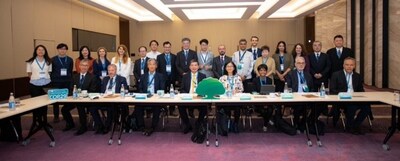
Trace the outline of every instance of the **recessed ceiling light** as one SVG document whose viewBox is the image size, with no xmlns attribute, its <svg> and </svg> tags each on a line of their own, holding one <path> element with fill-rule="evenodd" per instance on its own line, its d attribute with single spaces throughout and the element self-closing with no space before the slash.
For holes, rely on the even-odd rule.
<svg viewBox="0 0 400 161">
<path fill-rule="evenodd" d="M 193 20 L 212 19 L 240 19 L 243 15 L 245 12 L 247 8 L 245 7 L 241 7 L 237 8 L 211 8 L 191 9 L 182 9 L 182 10 L 188 18 L 188 19 Z"/>
</svg>

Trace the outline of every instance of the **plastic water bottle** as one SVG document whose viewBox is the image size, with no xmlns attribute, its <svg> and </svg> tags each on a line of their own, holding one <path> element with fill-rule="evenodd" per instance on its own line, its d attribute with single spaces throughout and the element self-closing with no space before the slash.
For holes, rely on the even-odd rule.
<svg viewBox="0 0 400 161">
<path fill-rule="evenodd" d="M 10 111 L 14 111 L 16 108 L 15 100 L 14 95 L 13 93 L 10 93 L 9 102 L 9 109 Z"/>
<path fill-rule="evenodd" d="M 321 98 L 325 98 L 326 94 L 326 92 L 325 87 L 323 81 L 320 88 L 320 96 Z"/>
<path fill-rule="evenodd" d="M 284 93 L 289 93 L 289 90 L 287 82 L 285 82 L 284 89 Z"/>
<path fill-rule="evenodd" d="M 171 84 L 169 94 L 170 92 L 170 98 L 174 98 L 175 97 L 175 93 L 174 89 L 173 84 Z"/>
<path fill-rule="evenodd" d="M 227 87 L 226 95 L 228 99 L 231 99 L 233 94 L 232 91 L 232 87 L 231 89 L 230 84 L 228 84 Z"/>
<path fill-rule="evenodd" d="M 123 100 L 125 97 L 125 90 L 124 85 L 121 85 L 120 94 L 120 96 Z"/>
<path fill-rule="evenodd" d="M 74 85 L 73 88 L 73 98 L 74 100 L 78 99 L 78 91 L 76 85 Z"/>
</svg>

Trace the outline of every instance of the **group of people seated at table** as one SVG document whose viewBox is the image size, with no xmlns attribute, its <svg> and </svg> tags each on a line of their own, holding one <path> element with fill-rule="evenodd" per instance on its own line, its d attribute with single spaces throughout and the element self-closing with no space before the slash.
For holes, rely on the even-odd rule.
<svg viewBox="0 0 400 161">
<path fill-rule="evenodd" d="M 309 54 L 305 51 L 304 44 L 295 44 L 291 55 L 287 54 L 285 41 L 281 41 L 277 44 L 275 53 L 271 55 L 269 46 L 257 47 L 258 37 L 251 37 L 251 48 L 247 48 L 247 39 L 239 39 L 239 50 L 234 53 L 232 57 L 226 55 L 225 45 L 218 45 L 219 55 L 215 57 L 209 50 L 207 38 L 199 41 L 201 50 L 197 53 L 190 49 L 190 38 L 182 38 L 182 50 L 175 55 L 171 53 L 171 43 L 167 41 L 163 43 L 164 50 L 163 54 L 157 53 L 158 41 L 152 40 L 149 45 L 152 50 L 146 55 L 147 49 L 144 45 L 138 48 L 140 58 L 135 61 L 132 75 L 135 75 L 137 88 L 136 92 L 154 94 L 159 90 L 170 91 L 171 84 L 179 88 L 180 93 L 195 93 L 198 83 L 209 77 L 213 77 L 219 80 L 226 90 L 232 91 L 234 95 L 240 93 L 260 92 L 262 85 L 275 85 L 275 92 L 283 92 L 285 84 L 295 92 L 316 92 L 323 82 L 329 88 L 330 94 L 337 94 L 341 92 L 364 92 L 362 76 L 355 71 L 356 60 L 348 48 L 343 47 L 343 38 L 340 34 L 334 37 L 335 48 L 329 49 L 327 54 L 321 52 L 322 43 L 318 41 L 313 42 L 313 52 Z M 104 48 L 98 50 L 99 60 L 94 60 L 84 57 L 76 62 L 77 74 L 71 74 L 72 70 L 64 68 L 54 72 L 59 72 L 61 76 L 71 75 L 71 81 L 68 87 L 71 93 L 74 86 L 82 90 L 86 90 L 90 93 L 118 93 L 127 91 L 120 91 L 122 85 L 125 90 L 129 89 L 129 76 L 125 76 L 120 72 L 129 67 L 130 58 L 125 61 L 127 48 L 121 45 L 117 48 L 121 56 L 116 56 L 110 63 L 106 58 L 106 52 Z M 96 134 L 104 134 L 108 133 L 115 118 L 116 108 L 104 107 L 108 105 L 94 104 L 65 104 L 61 111 L 66 124 L 64 131 L 72 130 L 75 126 L 70 111 L 77 106 L 79 117 L 80 127 L 75 134 L 80 135 L 87 131 L 87 110 L 93 117 Z M 138 128 L 146 136 L 150 136 L 156 130 L 159 120 L 162 107 L 141 105 L 135 105 L 134 112 L 130 114 L 128 106 L 119 105 L 123 114 L 122 118 L 124 122 L 129 114 L 136 117 Z M 353 134 L 363 134 L 360 127 L 362 122 L 371 112 L 369 105 L 346 104 L 346 126 L 348 131 Z M 193 130 L 189 117 L 193 117 L 193 108 L 198 110 L 197 122 L 206 121 L 208 107 L 194 106 L 178 106 L 179 116 L 183 124 L 182 132 L 186 134 Z M 273 122 L 272 115 L 282 118 L 281 106 L 255 106 L 261 113 L 264 131 Z M 245 107 L 240 105 L 226 106 L 217 107 L 216 111 L 222 109 L 230 119 L 233 112 L 233 132 L 240 132 L 239 122 L 242 111 Z M 50 65 L 50 69 L 43 73 L 43 68 L 34 67 L 36 70 L 28 70 L 31 76 L 32 90 L 37 90 L 32 87 L 43 87 L 47 84 L 40 84 L 34 79 L 43 80 L 50 79 L 51 63 L 44 64 L 45 67 Z M 50 61 L 36 58 L 37 57 L 48 57 L 47 50 L 43 50 L 44 46 L 35 47 L 33 59 L 28 62 L 27 68 L 36 64 L 41 67 L 39 63 Z M 303 113 L 307 110 L 308 104 L 293 106 L 294 126 L 299 129 L 304 122 L 300 119 Z M 314 119 L 322 113 L 329 115 L 338 116 L 339 107 L 334 106 L 329 114 L 326 110 L 328 105 L 321 105 L 315 112 Z M 145 111 L 150 109 L 152 113 L 151 126 L 145 127 Z M 63 66 L 69 61 L 64 55 L 53 59 L 53 66 L 57 62 Z M 107 118 L 104 123 L 99 113 L 100 110 L 107 111 Z M 169 106 L 169 114 L 173 113 L 174 107 Z M 64 50 L 68 49 L 65 44 L 59 47 Z M 93 66 L 93 62 L 98 63 L 98 67 Z M 355 114 L 358 109 L 360 110 L 355 118 Z M 96 72 L 91 72 L 90 68 L 95 71 L 99 68 Z M 44 51 L 35 51 L 40 49 Z"/>
</svg>

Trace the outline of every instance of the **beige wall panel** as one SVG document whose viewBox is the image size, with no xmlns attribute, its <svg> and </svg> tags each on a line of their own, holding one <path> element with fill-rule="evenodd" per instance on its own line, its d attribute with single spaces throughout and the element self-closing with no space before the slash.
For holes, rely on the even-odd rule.
<svg viewBox="0 0 400 161">
<path fill-rule="evenodd" d="M 389 88 L 398 89 L 400 89 L 400 65 L 399 67 L 400 61 L 400 44 L 399 46 L 400 38 L 400 0 L 392 0 L 390 1 L 389 2 L 389 52 Z"/>
<path fill-rule="evenodd" d="M 3 0 L 1 1 L 0 2 L 0 29 L 1 27 L 0 34 L 0 48 L 2 51 L 0 54 L 1 61 L 0 66 L 1 71 L 0 74 L 0 78 L 9 78 L 13 76 L 14 70 L 13 68 L 9 69 L 9 65 L 13 64 L 14 60 L 13 58 L 12 37 L 11 11 L 11 7 L 10 7 L 12 3 L 11 0 Z"/>
</svg>

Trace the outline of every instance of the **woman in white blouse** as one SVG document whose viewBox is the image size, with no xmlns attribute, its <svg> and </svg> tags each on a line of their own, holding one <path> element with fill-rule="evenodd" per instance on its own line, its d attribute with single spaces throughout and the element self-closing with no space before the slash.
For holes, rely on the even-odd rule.
<svg viewBox="0 0 400 161">
<path fill-rule="evenodd" d="M 132 68 L 132 64 L 131 59 L 128 54 L 128 50 L 126 46 L 122 44 L 118 46 L 117 51 L 117 55 L 111 59 L 111 64 L 115 64 L 117 67 L 117 74 L 126 78 L 129 87 L 130 83 L 130 75 L 134 74 L 133 73 Z"/>
<path fill-rule="evenodd" d="M 227 92 L 228 88 L 232 88 L 231 89 L 234 95 L 238 93 L 242 93 L 244 89 L 242 81 L 239 75 L 237 75 L 237 68 L 235 64 L 231 61 L 232 62 L 228 62 L 225 64 L 224 75 L 220 77 L 219 81 L 222 83 L 226 90 Z M 232 127 L 232 131 L 236 133 L 240 132 L 238 128 L 240 116 L 240 110 L 241 106 L 224 106 L 226 107 L 222 107 L 229 119 L 231 115 L 231 110 L 235 111 L 234 112 L 234 119 L 233 124 L 229 127 Z"/>
<path fill-rule="evenodd" d="M 29 89 L 31 97 L 41 96 L 46 94 L 44 88 L 48 86 L 51 82 L 50 77 L 50 73 L 52 69 L 51 60 L 49 56 L 46 48 L 42 45 L 37 45 L 34 50 L 33 55 L 30 59 L 26 61 L 26 70 L 30 78 L 29 85 Z M 33 113 L 33 120 L 32 128 L 39 128 L 44 127 L 44 129 L 54 143 L 54 139 L 51 135 L 51 126 L 47 122 L 47 106 L 42 107 L 34 110 Z M 26 139 L 29 139 L 34 133 L 35 129 L 30 131 Z"/>
</svg>

